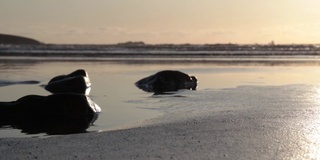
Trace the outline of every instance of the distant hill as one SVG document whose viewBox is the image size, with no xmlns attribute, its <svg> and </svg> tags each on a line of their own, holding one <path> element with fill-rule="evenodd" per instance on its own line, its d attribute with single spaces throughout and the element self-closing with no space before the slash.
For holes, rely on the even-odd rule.
<svg viewBox="0 0 320 160">
<path fill-rule="evenodd" d="M 12 35 L 0 34 L 0 44 L 26 44 L 31 45 L 42 44 L 42 43 L 36 40 L 30 38 L 18 36 Z"/>
</svg>

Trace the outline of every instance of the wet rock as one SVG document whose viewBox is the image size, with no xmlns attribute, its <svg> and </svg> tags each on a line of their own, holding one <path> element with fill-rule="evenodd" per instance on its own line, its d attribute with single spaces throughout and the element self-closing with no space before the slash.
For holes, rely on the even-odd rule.
<svg viewBox="0 0 320 160">
<path fill-rule="evenodd" d="M 139 88 L 147 92 L 152 92 L 156 94 L 162 94 L 166 92 L 175 91 L 182 89 L 196 90 L 197 86 L 197 78 L 193 76 L 189 76 L 189 75 L 179 71 L 168 70 L 164 70 L 159 72 L 155 74 L 142 79 L 136 82 L 135 85 Z"/>
<path fill-rule="evenodd" d="M 64 93 L 59 94 L 55 94 L 47 96 L 33 95 L 28 95 L 21 98 L 15 101 L 9 102 L 0 102 L 0 127 L 5 126 L 10 126 L 14 128 L 19 128 L 23 132 L 31 134 L 41 133 L 54 134 L 65 134 L 85 132 L 86 129 L 97 119 L 99 114 L 101 110 L 99 106 L 88 97 L 82 94 Z"/>
<path fill-rule="evenodd" d="M 46 90 L 52 93 L 74 93 L 89 94 L 90 90 L 91 83 L 87 72 L 85 70 L 81 69 L 79 69 L 67 75 L 60 75 L 55 77 L 51 79 L 45 87 Z"/>
</svg>

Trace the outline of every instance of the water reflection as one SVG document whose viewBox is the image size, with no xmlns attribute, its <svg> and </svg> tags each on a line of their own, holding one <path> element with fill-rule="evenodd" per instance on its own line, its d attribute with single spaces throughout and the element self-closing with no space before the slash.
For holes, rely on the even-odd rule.
<svg viewBox="0 0 320 160">
<path fill-rule="evenodd" d="M 101 110 L 99 106 L 88 97 L 91 84 L 87 72 L 81 69 L 73 72 L 67 75 L 63 75 L 57 76 L 50 80 L 45 89 L 55 94 L 47 96 L 35 95 L 27 95 L 18 99 L 19 100 L 8 102 L 0 102 L 0 127 L 9 127 L 21 129 L 23 133 L 31 134 L 46 133 L 51 135 L 54 134 L 64 134 L 81 133 L 86 132 L 86 129 L 96 121 Z"/>
<path fill-rule="evenodd" d="M 320 111 L 318 107 L 320 106 L 320 86 L 318 85 L 312 89 L 311 95 L 306 95 L 310 97 L 305 99 L 307 99 L 311 100 L 311 104 L 313 105 L 313 109 L 308 110 L 307 113 L 309 113 L 309 119 L 306 124 L 304 131 L 304 135 L 305 135 L 307 139 L 306 138 L 307 143 L 304 143 L 307 145 L 303 146 L 308 150 L 304 153 L 304 156 L 308 157 L 310 159 L 320 159 L 320 151 L 319 153 L 320 147 Z"/>
<path fill-rule="evenodd" d="M 140 89 L 141 89 L 146 92 L 152 92 L 156 94 L 165 94 L 166 92 L 175 91 L 182 89 L 196 90 L 197 86 L 197 78 L 193 76 L 190 76 L 182 72 L 178 71 L 168 70 L 164 70 L 166 71 L 161 71 L 155 74 L 142 79 L 136 82 L 135 85 Z"/>
</svg>

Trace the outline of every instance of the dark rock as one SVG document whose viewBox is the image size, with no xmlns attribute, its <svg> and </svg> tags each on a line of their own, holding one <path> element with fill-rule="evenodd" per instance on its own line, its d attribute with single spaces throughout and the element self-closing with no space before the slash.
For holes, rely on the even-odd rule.
<svg viewBox="0 0 320 160">
<path fill-rule="evenodd" d="M 82 94 L 64 93 L 62 94 L 55 94 L 47 96 L 32 95 L 28 95 L 21 98 L 15 101 L 11 102 L 0 102 L 0 127 L 8 125 L 14 128 L 22 129 L 22 133 L 23 132 L 30 134 L 42 133 L 53 134 L 61 134 L 80 133 L 85 131 L 97 118 L 98 114 L 101 110 L 97 104 L 90 100 L 90 98 Z"/>
<path fill-rule="evenodd" d="M 161 71 L 155 74 L 148 77 L 142 79 L 136 82 L 135 85 L 139 88 L 147 92 L 153 92 L 156 94 L 162 94 L 166 92 L 175 91 L 182 89 L 185 89 L 196 90 L 197 86 L 197 81 L 196 77 L 192 76 L 190 76 L 184 73 L 179 71 L 165 70 L 166 71 Z"/>
<path fill-rule="evenodd" d="M 86 71 L 82 69 L 79 69 L 67 75 L 60 75 L 55 77 L 51 79 L 45 87 L 46 90 L 52 93 L 72 93 L 89 94 L 87 93 L 90 89 L 90 87 L 91 85 L 89 77 Z"/>
</svg>

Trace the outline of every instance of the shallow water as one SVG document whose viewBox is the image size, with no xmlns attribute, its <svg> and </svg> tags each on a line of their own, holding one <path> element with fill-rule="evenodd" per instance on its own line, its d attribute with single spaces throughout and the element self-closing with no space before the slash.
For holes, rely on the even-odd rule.
<svg viewBox="0 0 320 160">
<path fill-rule="evenodd" d="M 146 93 L 134 86 L 135 81 L 155 73 L 161 70 L 178 70 L 195 76 L 199 79 L 199 84 L 197 90 L 232 88 L 245 85 L 270 85 L 305 84 L 318 84 L 320 81 L 320 69 L 318 65 L 302 65 L 290 64 L 282 65 L 266 64 L 252 63 L 248 64 L 228 63 L 219 63 L 213 62 L 209 63 L 191 62 L 185 63 L 182 61 L 159 61 L 146 62 L 136 61 L 88 61 L 84 60 L 78 61 L 49 61 L 42 59 L 34 60 L 30 59 L 24 60 L 20 59 L 0 60 L 0 81 L 24 81 L 33 80 L 40 81 L 40 84 L 24 84 L 8 85 L 0 87 L 0 102 L 14 101 L 23 96 L 32 94 L 41 95 L 49 95 L 50 93 L 44 90 L 40 85 L 45 84 L 53 77 L 57 75 L 66 74 L 80 68 L 84 69 L 88 72 L 92 85 L 89 97 L 94 101 L 102 108 L 102 112 L 96 122 L 86 131 L 95 131 L 106 130 L 136 123 L 154 117 L 164 113 L 157 106 L 162 96 L 152 96 L 152 93 Z M 16 129 L 8 128 L 0 128 L 0 137 L 33 137 L 42 136 L 45 134 L 27 135 Z M 183 96 L 197 93 L 197 91 L 180 91 L 176 94 Z M 170 96 L 167 98 L 180 98 L 178 97 Z"/>
</svg>

